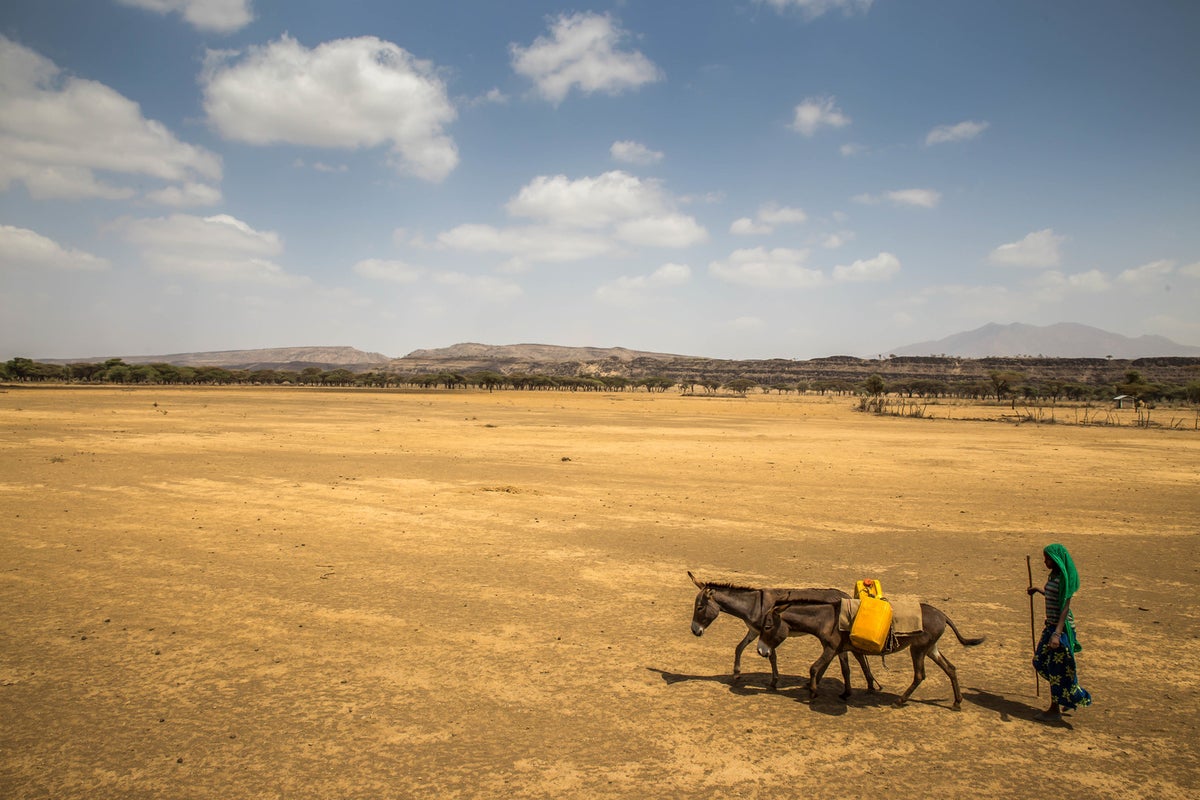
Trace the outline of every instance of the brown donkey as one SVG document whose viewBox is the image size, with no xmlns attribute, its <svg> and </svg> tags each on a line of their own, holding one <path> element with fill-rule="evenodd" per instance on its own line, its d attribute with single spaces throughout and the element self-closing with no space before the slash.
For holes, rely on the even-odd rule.
<svg viewBox="0 0 1200 800">
<path fill-rule="evenodd" d="M 809 697 L 816 697 L 818 682 L 834 656 L 842 658 L 847 651 L 859 656 L 862 652 L 851 646 L 848 632 L 838 630 L 838 607 L 827 603 L 787 600 L 777 601 L 763 617 L 757 651 L 761 656 L 770 657 L 776 647 L 790 635 L 803 633 L 817 636 L 825 646 L 823 653 L 810 668 Z M 913 664 L 914 680 L 895 702 L 902 706 L 925 678 L 924 662 L 927 655 L 950 677 L 954 695 L 953 709 L 960 710 L 962 697 L 954 666 L 938 649 L 938 642 L 948 625 L 963 646 L 974 646 L 982 643 L 986 637 L 964 638 L 949 617 L 933 606 L 921 602 L 923 632 L 896 635 L 897 645 L 885 651 L 884 655 L 910 648 Z"/>
<path fill-rule="evenodd" d="M 743 620 L 747 627 L 747 633 L 735 648 L 733 671 L 735 679 L 741 676 L 740 660 L 745 647 L 759 635 L 763 616 L 777 602 L 787 600 L 802 600 L 831 605 L 835 613 L 841 600 L 850 596 L 838 589 L 795 589 L 742 587 L 726 583 L 708 583 L 700 581 L 688 570 L 689 579 L 700 589 L 695 599 L 691 628 L 692 633 L 699 638 L 722 611 Z M 869 691 L 874 692 L 880 686 L 874 678 L 869 666 L 861 654 L 854 653 L 862 669 Z M 846 653 L 838 653 L 845 687 L 842 697 L 848 699 L 850 691 L 850 672 Z M 771 688 L 777 688 L 779 677 L 775 652 L 773 647 L 768 655 L 772 670 Z M 821 640 L 826 649 L 836 648 L 840 639 Z"/>
</svg>

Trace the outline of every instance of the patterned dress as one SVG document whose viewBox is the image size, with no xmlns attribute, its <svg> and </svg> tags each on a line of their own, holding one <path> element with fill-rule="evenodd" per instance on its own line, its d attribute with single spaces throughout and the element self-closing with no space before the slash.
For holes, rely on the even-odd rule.
<svg viewBox="0 0 1200 800">
<path fill-rule="evenodd" d="M 1050 642 L 1061 614 L 1060 591 L 1060 574 L 1052 572 L 1044 588 L 1046 603 L 1046 616 L 1045 625 L 1033 659 L 1034 668 L 1049 683 L 1052 701 L 1063 710 L 1072 710 L 1079 706 L 1086 706 L 1092 703 L 1091 695 L 1079 685 L 1074 654 L 1081 649 L 1076 638 L 1072 615 L 1068 611 L 1068 619 L 1060 638 L 1060 646 L 1052 649 Z"/>
</svg>

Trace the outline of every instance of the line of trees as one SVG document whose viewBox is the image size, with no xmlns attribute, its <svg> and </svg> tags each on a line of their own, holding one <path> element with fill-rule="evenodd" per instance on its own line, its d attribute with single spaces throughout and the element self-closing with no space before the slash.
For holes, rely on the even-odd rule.
<svg viewBox="0 0 1200 800">
<path fill-rule="evenodd" d="M 305 368 L 298 371 L 275 369 L 230 369 L 212 366 L 187 367 L 164 363 L 128 364 L 118 358 L 100 362 L 84 362 L 61 365 L 37 362 L 27 358 L 14 358 L 0 365 L 0 381 L 151 385 L 282 385 L 343 387 L 516 390 L 629 391 L 665 392 L 673 388 L 687 394 L 714 394 L 721 390 L 743 396 L 756 389 L 762 392 L 882 396 L 886 395 L 931 400 L 942 398 L 1016 400 L 1032 402 L 1085 401 L 1108 401 L 1117 395 L 1127 395 L 1140 403 L 1175 402 L 1200 403 L 1200 379 L 1184 385 L 1147 382 L 1138 371 L 1127 371 L 1121 383 L 1094 385 L 1055 380 L 1029 380 L 1019 372 L 991 372 L 986 379 L 950 380 L 923 378 L 886 380 L 877 373 L 859 381 L 844 379 L 820 379 L 763 385 L 744 377 L 725 381 L 686 377 L 677 379 L 659 376 L 632 379 L 619 376 L 578 377 L 535 374 L 503 374 L 491 371 L 461 373 L 448 371 L 414 376 L 377 370 L 357 373 L 344 369 Z"/>
</svg>

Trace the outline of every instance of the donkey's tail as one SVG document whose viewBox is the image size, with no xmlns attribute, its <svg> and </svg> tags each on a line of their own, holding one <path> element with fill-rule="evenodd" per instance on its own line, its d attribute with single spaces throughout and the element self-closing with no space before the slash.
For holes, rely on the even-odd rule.
<svg viewBox="0 0 1200 800">
<path fill-rule="evenodd" d="M 982 636 L 977 638 L 965 638 L 960 632 L 952 620 L 946 615 L 946 622 L 957 638 L 961 645 L 969 647 L 979 645 L 985 641 L 986 636 Z"/>
</svg>

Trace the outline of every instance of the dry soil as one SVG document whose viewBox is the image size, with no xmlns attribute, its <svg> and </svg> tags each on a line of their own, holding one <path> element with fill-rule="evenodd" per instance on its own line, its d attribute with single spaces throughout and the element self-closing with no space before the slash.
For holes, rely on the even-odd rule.
<svg viewBox="0 0 1200 800">
<path fill-rule="evenodd" d="M 1200 785 L 1197 721 L 1200 648 L 1200 433 L 1187 429 L 1062 424 L 1021 424 L 948 418 L 1001 416 L 1008 408 L 930 408 L 926 419 L 862 415 L 847 397 L 683 397 L 672 393 L 386 392 L 267 389 L 7 387 L 0 402 L 0 797 L 16 798 L 941 797 L 1191 798 Z M 890 705 L 912 676 L 905 654 L 873 663 L 885 691 L 866 695 L 856 666 L 853 699 L 843 704 L 835 668 L 811 702 L 801 683 L 819 650 L 814 639 L 793 639 L 780 648 L 781 689 L 767 690 L 768 664 L 747 649 L 741 682 L 729 675 L 742 624 L 724 615 L 698 640 L 688 631 L 694 593 L 687 569 L 705 579 L 774 586 L 852 586 L 857 578 L 878 578 L 888 592 L 921 596 L 986 644 L 967 650 L 947 637 L 941 651 L 957 665 L 966 700 L 955 713 L 948 679 L 934 665 L 906 708 Z M 1083 576 L 1077 601 L 1081 678 L 1096 700 L 1053 728 L 1032 719 L 1048 698 L 1031 673 L 1026 554 L 1041 584 L 1040 547 L 1056 540 L 1071 548 Z"/>
</svg>

